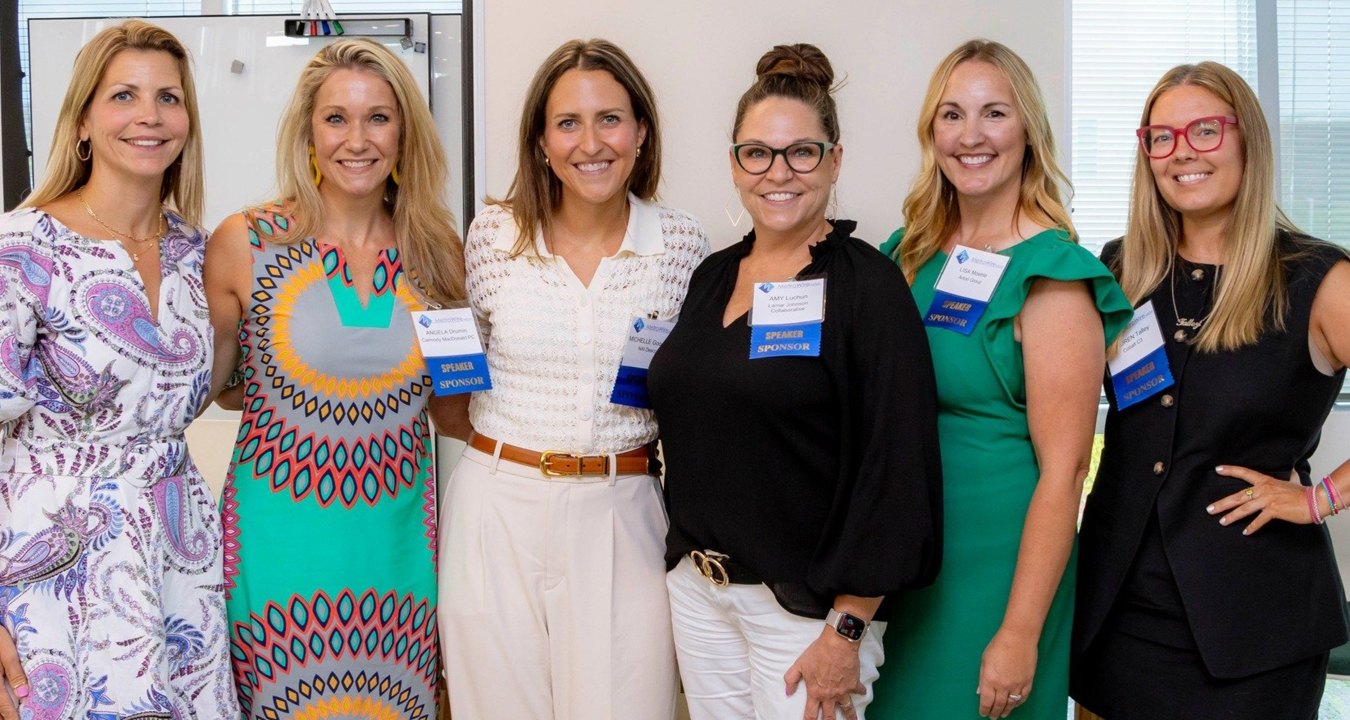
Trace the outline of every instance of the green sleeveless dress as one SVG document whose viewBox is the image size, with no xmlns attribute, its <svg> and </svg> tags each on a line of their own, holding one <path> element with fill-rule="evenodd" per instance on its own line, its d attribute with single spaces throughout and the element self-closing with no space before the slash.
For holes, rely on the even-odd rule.
<svg viewBox="0 0 1350 720">
<path fill-rule="evenodd" d="M 939 393 L 939 434 L 944 482 L 944 554 L 941 572 L 933 586 L 891 597 L 892 617 L 885 634 L 885 660 L 867 716 L 869 720 L 954 720 L 979 718 L 978 680 L 982 654 L 1001 623 L 1010 593 L 1025 516 L 1040 473 L 1027 424 L 1025 372 L 1020 344 L 1014 339 L 1013 324 L 1036 278 L 1087 282 L 1101 316 L 1109 344 L 1131 319 L 1132 307 L 1106 267 L 1060 230 L 1046 230 L 999 253 L 1011 258 L 986 310 L 969 337 L 947 329 L 927 327 Z M 1039 658 L 1032 689 L 1025 703 L 1009 716 L 1019 720 L 1065 720 L 1067 703 L 1075 560 L 1071 557 L 1048 614 L 1039 645 Z M 934 296 L 934 286 L 948 256 L 940 252 L 920 269 L 911 288 L 919 310 L 925 314 Z M 902 232 L 898 230 L 881 248 L 895 259 Z"/>
<path fill-rule="evenodd" d="M 430 428 L 425 408 L 432 386 L 417 346 L 410 311 L 423 309 L 406 285 L 396 249 L 384 250 L 363 305 L 341 249 L 308 239 L 287 245 L 271 241 L 290 226 L 290 218 L 274 207 L 250 211 L 254 280 L 250 307 L 242 326 L 245 407 L 222 499 L 225 583 L 230 649 L 243 719 L 358 718 L 389 720 L 435 720 L 440 664 L 437 636 L 435 483 Z"/>
</svg>

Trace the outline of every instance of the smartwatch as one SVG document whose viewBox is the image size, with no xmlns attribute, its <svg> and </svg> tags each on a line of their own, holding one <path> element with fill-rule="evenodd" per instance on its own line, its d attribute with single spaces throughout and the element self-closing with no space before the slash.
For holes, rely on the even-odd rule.
<svg viewBox="0 0 1350 720">
<path fill-rule="evenodd" d="M 828 613 L 825 621 L 826 625 L 848 641 L 854 643 L 860 641 L 868 629 L 869 622 L 846 612 L 841 612 L 832 608 Z"/>
</svg>

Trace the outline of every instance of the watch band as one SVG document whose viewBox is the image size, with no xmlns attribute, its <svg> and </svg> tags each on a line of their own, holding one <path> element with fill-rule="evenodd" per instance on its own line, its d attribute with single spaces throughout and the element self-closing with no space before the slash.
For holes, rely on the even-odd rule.
<svg viewBox="0 0 1350 720">
<path fill-rule="evenodd" d="M 825 621 L 826 625 L 834 629 L 837 634 L 852 643 L 858 642 L 863 638 L 869 627 L 869 622 L 857 616 L 831 608 L 827 614 Z"/>
</svg>

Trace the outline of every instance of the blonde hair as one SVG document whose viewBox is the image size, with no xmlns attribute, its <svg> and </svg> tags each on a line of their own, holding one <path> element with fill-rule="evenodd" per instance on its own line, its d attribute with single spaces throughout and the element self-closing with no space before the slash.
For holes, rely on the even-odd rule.
<svg viewBox="0 0 1350 720">
<path fill-rule="evenodd" d="M 294 218 L 286 234 L 272 242 L 297 242 L 313 236 L 319 227 L 323 203 L 311 171 L 309 154 L 313 144 L 312 118 L 319 89 L 334 72 L 344 69 L 370 72 L 388 83 L 395 96 L 402 121 L 396 166 L 401 182 L 386 179 L 385 199 L 394 221 L 396 245 L 403 269 L 413 281 L 411 290 L 440 305 L 465 298 L 463 246 L 454 228 L 455 219 L 444 198 L 449 168 L 429 109 L 405 64 L 385 47 L 367 39 L 343 39 L 323 48 L 305 66 L 279 126 L 277 157 L 278 203 Z"/>
<path fill-rule="evenodd" d="M 545 162 L 538 143 L 545 131 L 547 99 L 560 78 L 569 70 L 606 71 L 627 91 L 636 121 L 646 126 L 645 141 L 628 180 L 628 192 L 644 200 L 656 198 L 661 172 L 661 137 L 655 96 L 648 82 L 627 54 L 612 42 L 602 39 L 574 40 L 564 43 L 549 55 L 537 70 L 526 93 L 519 126 L 517 171 L 504 199 L 487 198 L 487 202 L 509 208 L 519 232 L 511 251 L 512 256 L 535 251 L 534 236 L 536 230 L 549 231 L 552 216 L 562 200 L 562 183 Z"/>
<path fill-rule="evenodd" d="M 943 94 L 954 70 L 965 62 L 984 62 L 998 68 L 1008 80 L 1013 92 L 1013 102 L 1026 130 L 1027 148 L 1024 155 L 1017 212 L 1026 216 L 1039 225 L 1064 229 L 1071 241 L 1077 242 L 1077 234 L 1061 198 L 1071 187 L 1069 180 L 1057 164 L 1054 140 L 1042 93 L 1030 69 L 1018 55 L 998 42 L 975 38 L 956 48 L 939 64 L 932 76 L 920 111 L 917 132 L 922 158 L 921 169 L 904 202 L 905 232 L 898 254 L 907 279 L 912 282 L 920 267 L 941 249 L 960 223 L 956 190 L 941 171 L 936 153 L 933 126 Z"/>
<path fill-rule="evenodd" d="M 1266 120 L 1254 92 L 1238 74 L 1221 64 L 1208 61 L 1197 64 L 1177 66 L 1163 75 L 1146 100 L 1140 125 L 1147 125 L 1157 100 L 1165 93 L 1182 85 L 1201 87 L 1234 109 L 1243 156 L 1243 168 L 1239 188 L 1225 229 L 1224 266 L 1217 283 L 1212 313 L 1194 341 L 1197 349 L 1208 352 L 1236 349 L 1256 342 L 1264 327 L 1266 312 L 1271 309 L 1275 327 L 1283 329 L 1287 304 L 1277 230 L 1299 231 L 1276 205 L 1274 182 L 1274 152 Z M 1140 150 L 1135 163 L 1128 226 L 1115 267 L 1129 301 L 1136 304 L 1152 293 L 1170 274 L 1181 236 L 1181 214 L 1168 206 L 1159 191 L 1147 157 Z"/>
<path fill-rule="evenodd" d="M 183 105 L 189 120 L 187 135 L 179 156 L 164 172 L 159 199 L 189 223 L 200 226 L 204 207 L 203 154 L 197 99 L 188 52 L 176 37 L 158 26 L 139 20 L 130 20 L 99 32 L 77 53 L 68 87 L 58 115 L 48 162 L 41 180 L 19 207 L 37 207 L 47 204 L 87 183 L 91 173 L 93 160 L 81 160 L 78 153 L 79 129 L 108 67 L 116 55 L 127 50 L 168 53 L 176 61 L 183 93 Z"/>
</svg>

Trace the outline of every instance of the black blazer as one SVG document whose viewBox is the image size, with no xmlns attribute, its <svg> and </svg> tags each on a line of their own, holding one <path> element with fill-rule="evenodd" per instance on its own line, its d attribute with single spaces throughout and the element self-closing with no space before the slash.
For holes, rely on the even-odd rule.
<svg viewBox="0 0 1350 720">
<path fill-rule="evenodd" d="M 1321 478 L 1309 478 L 1309 459 L 1318 444 L 1321 429 L 1345 378 L 1344 370 L 1332 377 L 1320 374 L 1310 362 L 1307 337 L 1312 300 L 1324 276 L 1346 253 L 1332 245 L 1281 233 L 1289 306 L 1283 332 L 1269 325 L 1256 344 L 1232 352 L 1200 353 L 1187 340 L 1177 340 L 1172 281 L 1165 279 L 1151 297 L 1162 330 L 1175 385 L 1121 412 L 1107 382 L 1111 402 L 1100 468 L 1081 523 L 1074 652 L 1083 652 L 1096 637 L 1123 587 L 1152 514 L 1156 511 L 1161 535 L 1190 628 L 1208 671 L 1221 678 L 1246 676 L 1313 656 L 1347 641 L 1344 594 L 1326 527 L 1274 521 L 1252 536 L 1242 536 L 1243 521 L 1226 528 L 1205 511 L 1206 506 L 1249 485 L 1214 473 L 1216 464 L 1242 465 L 1282 479 L 1295 469 L 1304 485 Z M 1196 284 L 1215 268 L 1179 265 L 1174 279 L 1182 297 Z M 1120 251 L 1120 240 L 1107 244 L 1101 259 L 1112 268 Z"/>
</svg>

